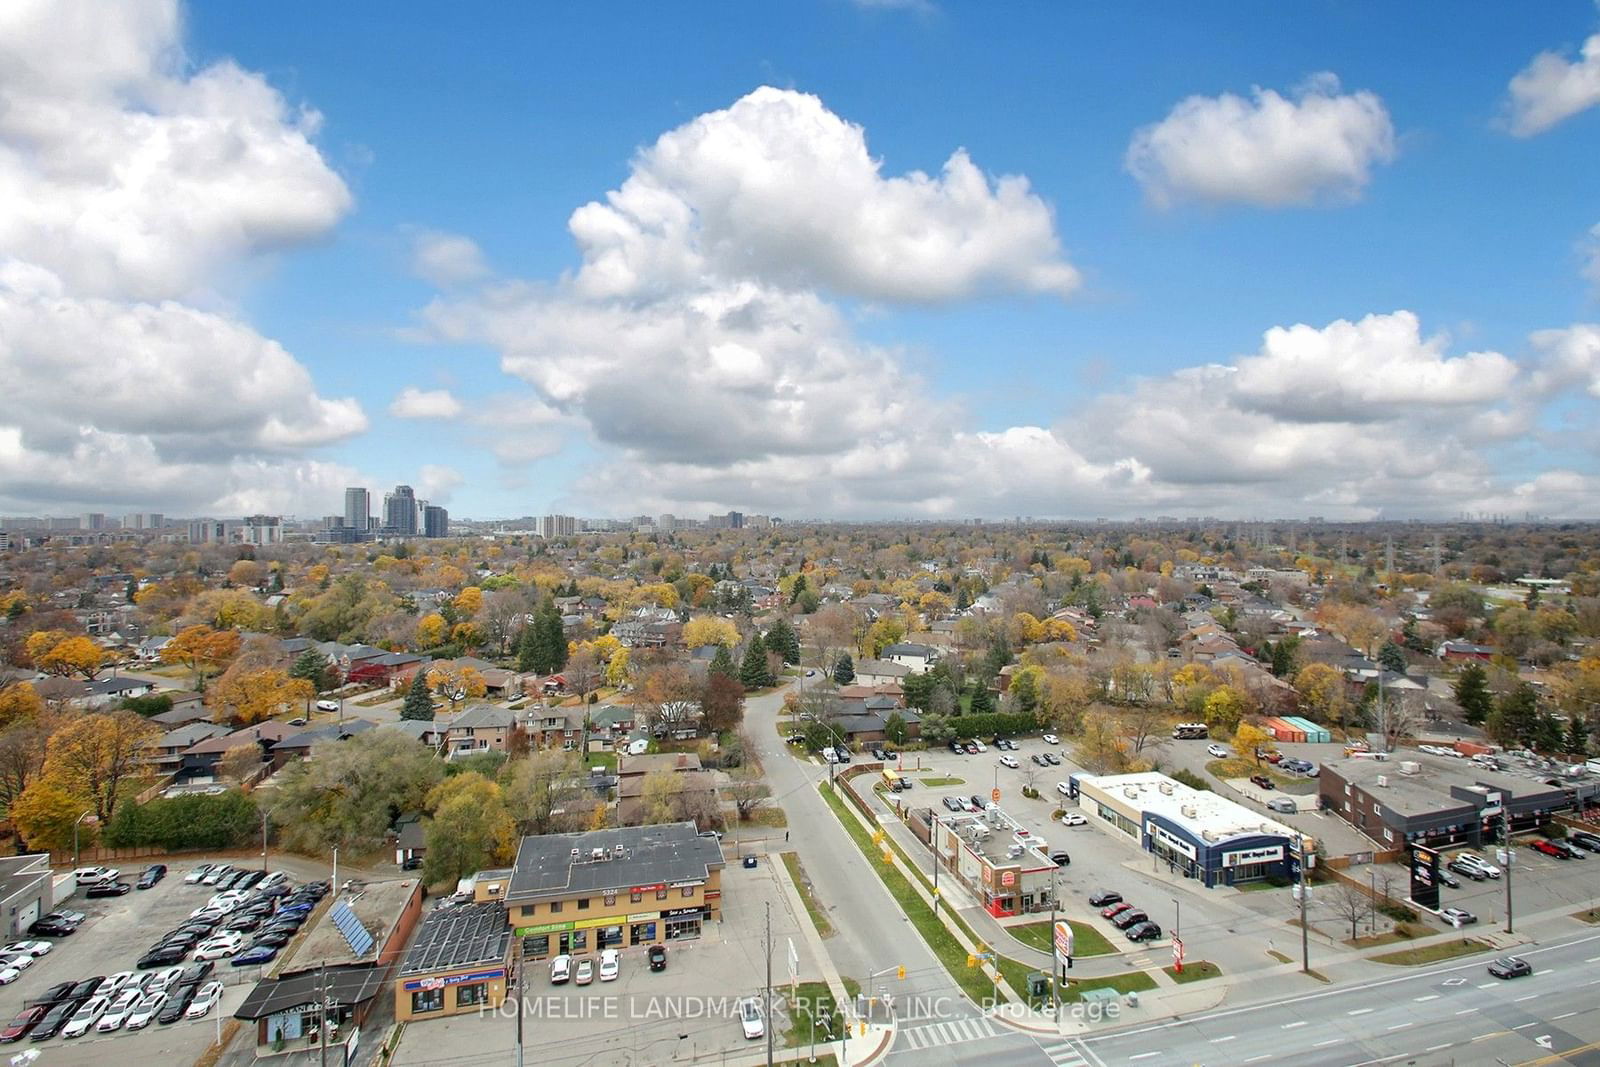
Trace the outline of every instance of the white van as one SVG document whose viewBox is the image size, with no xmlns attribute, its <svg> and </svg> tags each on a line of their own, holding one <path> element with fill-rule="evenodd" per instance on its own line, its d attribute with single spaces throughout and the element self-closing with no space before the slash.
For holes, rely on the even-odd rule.
<svg viewBox="0 0 1600 1067">
<path fill-rule="evenodd" d="M 821 754 L 824 761 L 831 764 L 838 762 L 837 753 L 834 747 L 828 746 L 823 749 Z"/>
</svg>

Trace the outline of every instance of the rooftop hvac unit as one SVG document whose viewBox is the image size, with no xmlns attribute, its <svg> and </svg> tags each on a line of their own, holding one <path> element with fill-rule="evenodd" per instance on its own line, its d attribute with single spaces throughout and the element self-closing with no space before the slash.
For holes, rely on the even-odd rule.
<svg viewBox="0 0 1600 1067">
<path fill-rule="evenodd" d="M 1420 770 L 1420 763 L 1416 761 L 1399 761 L 1399 769 L 1402 774 L 1409 775 L 1417 774 Z"/>
<path fill-rule="evenodd" d="M 1182 815 L 1187 818 L 1196 818 L 1198 814 L 1197 807 L 1190 805 L 1185 805 L 1180 808 Z"/>
<path fill-rule="evenodd" d="M 1139 791 L 1134 787 L 1128 786 L 1123 788 L 1123 794 L 1128 799 L 1138 799 Z"/>
<path fill-rule="evenodd" d="M 1173 784 L 1169 782 L 1164 782 L 1159 785 L 1160 792 L 1164 795 L 1171 796 L 1174 791 Z"/>
<path fill-rule="evenodd" d="M 590 852 L 590 861 L 597 861 L 606 858 L 606 849 L 599 847 L 593 847 Z"/>
<path fill-rule="evenodd" d="M 1378 787 L 1387 787 L 1389 783 L 1388 775 L 1380 775 L 1376 777 L 1375 782 Z"/>
<path fill-rule="evenodd" d="M 577 847 L 571 848 L 571 859 L 574 863 L 579 859 L 580 851 Z"/>
</svg>

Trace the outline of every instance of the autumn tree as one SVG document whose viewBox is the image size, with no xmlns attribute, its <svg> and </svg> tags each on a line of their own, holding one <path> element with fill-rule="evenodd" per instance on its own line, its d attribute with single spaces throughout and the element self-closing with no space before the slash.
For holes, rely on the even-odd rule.
<svg viewBox="0 0 1600 1067">
<path fill-rule="evenodd" d="M 1078 763 L 1094 774 L 1122 773 L 1129 769 L 1130 757 L 1127 744 L 1115 720 L 1106 712 L 1090 712 L 1083 717 L 1082 728 L 1075 747 Z"/>
<path fill-rule="evenodd" d="M 482 675 L 473 667 L 443 664 L 430 667 L 427 671 L 427 684 L 446 702 L 453 717 L 464 700 L 482 698 L 488 690 Z"/>
<path fill-rule="evenodd" d="M 1259 765 L 1261 752 L 1269 745 L 1271 738 L 1265 730 L 1247 722 L 1241 722 L 1233 734 L 1231 744 L 1239 758 L 1248 759 Z"/>
<path fill-rule="evenodd" d="M 736 729 L 742 723 L 744 710 L 744 689 L 738 681 L 716 672 L 708 672 L 701 693 L 700 699 L 705 725 L 708 731 L 719 734 Z"/>
<path fill-rule="evenodd" d="M 742 822 L 750 820 L 757 809 L 772 796 L 771 787 L 763 780 L 759 771 L 752 767 L 740 767 L 730 775 L 730 781 L 725 791 L 726 795 L 734 804 L 738 819 Z"/>
<path fill-rule="evenodd" d="M 447 627 L 446 619 L 437 612 L 432 612 L 418 618 L 415 630 L 415 645 L 421 649 L 430 649 L 437 648 L 444 643 Z"/>
<path fill-rule="evenodd" d="M 239 785 L 243 785 L 259 772 L 263 764 L 261 745 L 253 740 L 247 740 L 227 749 L 217 761 L 216 776 Z"/>
<path fill-rule="evenodd" d="M 239 632 L 231 630 L 216 630 L 208 625 L 201 624 L 184 628 L 163 647 L 160 654 L 163 662 L 187 666 L 195 673 L 195 689 L 203 689 L 205 676 L 218 671 L 229 661 L 239 654 L 241 643 Z"/>
<path fill-rule="evenodd" d="M 654 733 L 691 726 L 699 711 L 698 702 L 700 690 L 685 668 L 677 663 L 653 667 L 642 672 L 636 683 L 635 707 L 641 709 L 645 725 Z"/>
<path fill-rule="evenodd" d="M 260 562 L 250 559 L 239 559 L 228 570 L 228 580 L 231 584 L 248 588 L 254 588 L 260 585 L 264 570 Z"/>
<path fill-rule="evenodd" d="M 592 690 L 598 688 L 603 678 L 603 671 L 596 653 L 591 647 L 581 647 L 571 655 L 563 671 L 563 676 L 566 680 L 568 689 L 579 697 L 581 704 Z"/>
<path fill-rule="evenodd" d="M 51 728 L 42 713 L 38 716 L 14 720 L 8 724 L 0 727 L 0 810 L 12 810 L 17 800 L 41 772 Z"/>
<path fill-rule="evenodd" d="M 308 704 L 315 694 L 312 684 L 304 679 L 292 678 L 283 669 L 272 667 L 249 667 L 242 659 L 222 675 L 212 688 L 211 703 L 220 719 L 226 719 L 241 726 L 263 721 L 301 704 Z"/>
<path fill-rule="evenodd" d="M 394 731 L 376 730 L 363 734 L 358 743 L 331 741 L 313 747 L 311 758 L 293 761 L 275 776 L 270 800 L 272 821 L 289 847 L 310 854 L 322 854 L 336 845 L 357 852 L 375 850 L 385 844 L 392 821 L 400 813 L 424 810 L 426 796 L 445 774 L 444 766 L 431 749 L 417 744 L 412 738 Z"/>
<path fill-rule="evenodd" d="M 515 855 L 516 828 L 500 786 L 474 771 L 448 777 L 432 789 L 425 800 L 431 814 L 424 824 L 426 852 L 423 869 L 425 881 L 452 885 L 461 878 L 486 868 L 507 863 Z"/>
<path fill-rule="evenodd" d="M 605 680 L 607 685 L 619 689 L 626 685 L 629 677 L 630 655 L 630 650 L 626 648 L 621 648 L 613 654 L 606 666 Z"/>
<path fill-rule="evenodd" d="M 109 821 L 126 786 L 149 776 L 146 747 L 162 731 L 134 713 L 118 710 L 87 715 L 70 720 L 50 736 L 40 780 L 50 781 L 93 810 L 103 823 Z"/>
<path fill-rule="evenodd" d="M 1231 684 L 1225 684 L 1214 690 L 1206 699 L 1203 711 L 1205 721 L 1213 734 L 1225 736 L 1233 733 L 1249 707 L 1248 697 L 1237 687 Z"/>
<path fill-rule="evenodd" d="M 105 652 L 88 637 L 77 635 L 67 637 L 34 658 L 36 666 L 43 672 L 60 676 L 78 676 L 92 681 L 103 668 L 108 658 Z"/>
<path fill-rule="evenodd" d="M 1344 677 L 1339 670 L 1325 663 L 1309 663 L 1296 672 L 1293 679 L 1293 685 L 1307 713 L 1318 721 L 1342 724 L 1347 710 Z"/>
<path fill-rule="evenodd" d="M 46 778 L 39 778 L 29 785 L 10 806 L 9 815 L 26 847 L 39 850 L 66 850 L 72 846 L 74 829 L 85 810 L 83 801 L 73 795 L 61 784 Z M 79 833 L 84 840 L 93 841 L 94 826 L 81 826 Z"/>
<path fill-rule="evenodd" d="M 738 629 L 731 620 L 712 615 L 702 615 L 691 618 L 683 625 L 682 640 L 686 648 L 693 649 L 713 644 L 730 649 L 738 645 L 739 639 Z"/>
<path fill-rule="evenodd" d="M 34 686 L 25 682 L 0 687 L 0 730 L 15 724 L 36 721 L 45 711 L 45 705 Z"/>
<path fill-rule="evenodd" d="M 587 812 L 586 800 L 593 795 L 585 790 L 583 765 L 578 753 L 552 749 L 530 753 L 527 758 L 512 763 L 504 787 L 505 801 L 522 834 L 537 835 L 583 829 L 588 818 L 579 812 Z"/>
</svg>

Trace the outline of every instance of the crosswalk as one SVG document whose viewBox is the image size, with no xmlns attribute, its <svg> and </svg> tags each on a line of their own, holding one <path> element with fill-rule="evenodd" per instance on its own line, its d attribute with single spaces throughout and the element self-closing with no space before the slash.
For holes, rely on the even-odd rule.
<svg viewBox="0 0 1600 1067">
<path fill-rule="evenodd" d="M 903 1028 L 899 1032 L 899 1038 L 913 1050 L 970 1042 L 997 1036 L 1003 1032 L 985 1017 L 968 1017 Z"/>
<path fill-rule="evenodd" d="M 1047 1043 L 1041 1041 L 1041 1051 L 1058 1067 L 1090 1067 L 1091 1062 L 1085 1055 L 1081 1047 L 1070 1041 L 1061 1040 Z"/>
</svg>

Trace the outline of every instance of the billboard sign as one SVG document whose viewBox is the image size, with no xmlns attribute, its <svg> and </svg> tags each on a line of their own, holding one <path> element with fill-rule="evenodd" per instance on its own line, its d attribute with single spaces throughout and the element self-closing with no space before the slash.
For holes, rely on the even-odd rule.
<svg viewBox="0 0 1600 1067">
<path fill-rule="evenodd" d="M 1436 911 L 1440 908 L 1439 865 L 1440 853 L 1435 849 L 1412 845 L 1411 849 L 1410 870 L 1410 900 L 1428 910 Z"/>
</svg>

